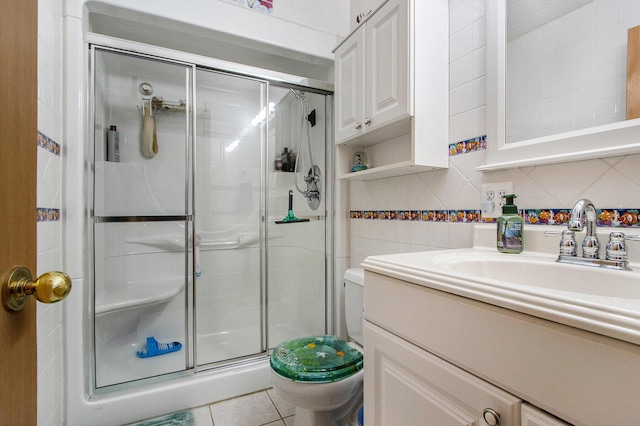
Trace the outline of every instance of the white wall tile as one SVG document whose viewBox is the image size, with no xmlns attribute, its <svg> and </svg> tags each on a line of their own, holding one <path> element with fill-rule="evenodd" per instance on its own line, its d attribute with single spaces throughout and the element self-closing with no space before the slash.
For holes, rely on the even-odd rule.
<svg viewBox="0 0 640 426">
<path fill-rule="evenodd" d="M 38 5 L 38 130 L 57 143 L 62 144 L 62 117 L 61 113 L 62 95 L 62 20 L 60 0 L 39 0 Z M 58 425 L 63 423 L 62 411 L 63 391 L 61 374 L 63 361 L 62 344 L 62 304 L 48 305 L 37 304 L 38 396 L 37 412 L 38 424 L 45 425 Z M 62 158 L 38 146 L 37 151 L 37 207 L 48 208 L 61 208 L 62 169 Z M 37 224 L 37 276 L 50 270 L 62 270 L 62 257 L 61 222 L 41 222 Z"/>
</svg>

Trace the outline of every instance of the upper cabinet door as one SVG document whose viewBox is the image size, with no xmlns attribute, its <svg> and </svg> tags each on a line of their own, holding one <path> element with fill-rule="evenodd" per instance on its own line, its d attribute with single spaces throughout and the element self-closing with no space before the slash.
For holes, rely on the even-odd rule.
<svg viewBox="0 0 640 426">
<path fill-rule="evenodd" d="M 366 22 L 367 42 L 366 68 L 365 114 L 364 123 L 367 130 L 405 117 L 411 113 L 409 92 L 410 84 L 409 50 L 410 38 L 409 1 L 405 0 L 391 0 Z"/>
<path fill-rule="evenodd" d="M 335 92 L 335 140 L 339 141 L 351 138 L 363 132 L 365 77 L 365 33 L 364 28 L 360 28 L 335 51 L 336 87 L 341 88 Z"/>
</svg>

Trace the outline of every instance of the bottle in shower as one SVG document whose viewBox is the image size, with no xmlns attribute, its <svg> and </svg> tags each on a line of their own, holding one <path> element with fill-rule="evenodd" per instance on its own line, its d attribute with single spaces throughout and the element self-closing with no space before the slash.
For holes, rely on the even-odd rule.
<svg viewBox="0 0 640 426">
<path fill-rule="evenodd" d="M 286 148 L 285 146 L 282 155 L 281 153 L 282 166 L 282 170 L 286 172 L 290 171 L 289 170 L 289 157 L 290 157 L 287 146 Z"/>
<path fill-rule="evenodd" d="M 294 172 L 295 170 L 296 160 L 296 156 L 294 152 L 292 150 L 289 154 L 289 170 L 290 172 Z"/>
<path fill-rule="evenodd" d="M 111 125 L 107 133 L 107 161 L 114 162 L 120 162 L 119 138 L 119 134 L 115 125 Z"/>
</svg>

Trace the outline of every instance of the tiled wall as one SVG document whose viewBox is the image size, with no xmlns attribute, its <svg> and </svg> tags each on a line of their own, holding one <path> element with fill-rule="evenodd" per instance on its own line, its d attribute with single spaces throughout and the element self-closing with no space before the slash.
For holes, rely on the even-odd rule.
<svg viewBox="0 0 640 426">
<path fill-rule="evenodd" d="M 350 182 L 350 211 L 451 211 L 479 209 L 481 183 L 511 181 L 518 196 L 517 203 L 520 209 L 541 209 L 556 210 L 571 208 L 577 200 L 584 197 L 592 200 L 598 208 L 619 209 L 638 209 L 640 202 L 640 155 L 600 159 L 545 166 L 531 167 L 488 173 L 477 172 L 475 168 L 485 163 L 486 151 L 482 149 L 451 156 L 449 169 L 379 180 Z M 486 135 L 485 120 L 485 0 L 450 0 L 450 128 L 449 141 L 442 141 L 444 150 L 450 144 Z M 367 255 L 471 246 L 473 237 L 473 224 L 461 221 L 446 221 L 442 222 L 350 219 L 350 263 L 352 267 L 359 265 Z"/>
<path fill-rule="evenodd" d="M 61 157 L 63 133 L 62 128 L 62 89 L 61 85 L 62 65 L 62 27 L 61 23 L 62 7 L 60 0 L 38 0 L 38 136 L 34 135 L 34 144 L 38 144 L 37 153 L 38 170 L 37 185 L 37 212 L 33 212 L 37 222 L 37 275 L 50 271 L 62 269 L 61 214 L 61 172 L 62 162 Z M 62 304 L 46 305 L 38 302 L 37 309 L 38 398 L 37 413 L 38 425 L 63 425 L 62 401 L 60 397 L 63 393 L 62 372 L 63 366 L 62 337 Z"/>
<path fill-rule="evenodd" d="M 507 124 L 507 137 L 509 141 L 517 141 L 624 120 L 626 112 L 626 63 L 627 29 L 637 25 L 640 14 L 640 2 L 629 1 L 621 2 L 606 0 L 597 0 L 508 42 L 507 50 L 508 117 Z"/>
</svg>

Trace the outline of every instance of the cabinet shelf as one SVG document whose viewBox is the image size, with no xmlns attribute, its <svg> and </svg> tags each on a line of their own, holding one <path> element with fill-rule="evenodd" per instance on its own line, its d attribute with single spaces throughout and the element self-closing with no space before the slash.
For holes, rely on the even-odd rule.
<svg viewBox="0 0 640 426">
<path fill-rule="evenodd" d="M 409 174 L 424 172 L 437 169 L 435 167 L 424 165 L 417 165 L 410 161 L 405 161 L 377 167 L 375 167 L 365 170 L 343 174 L 338 176 L 339 179 L 362 181 L 367 180 L 372 180 Z"/>
</svg>

